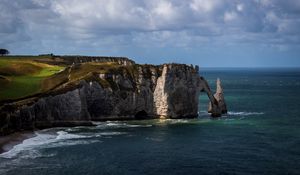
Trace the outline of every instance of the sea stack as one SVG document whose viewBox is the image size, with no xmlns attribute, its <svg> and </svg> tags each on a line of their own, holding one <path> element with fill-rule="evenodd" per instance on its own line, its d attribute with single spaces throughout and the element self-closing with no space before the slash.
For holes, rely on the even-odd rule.
<svg viewBox="0 0 300 175">
<path fill-rule="evenodd" d="M 224 98 L 223 89 L 221 84 L 221 80 L 218 78 L 217 77 L 216 86 L 216 93 L 214 94 L 214 98 L 215 98 L 218 104 L 219 110 L 220 110 L 222 114 L 226 114 L 227 112 L 227 108 L 226 103 Z M 212 111 L 212 106 L 210 101 L 208 111 L 210 114 Z"/>
</svg>

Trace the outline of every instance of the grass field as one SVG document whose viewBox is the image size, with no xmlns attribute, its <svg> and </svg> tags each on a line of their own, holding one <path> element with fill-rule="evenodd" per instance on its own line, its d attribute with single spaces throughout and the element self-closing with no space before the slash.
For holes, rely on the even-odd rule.
<svg viewBox="0 0 300 175">
<path fill-rule="evenodd" d="M 41 85 L 43 80 L 48 77 L 64 69 L 64 67 L 52 65 L 41 63 L 34 61 L 34 59 L 39 59 L 46 58 L 45 56 L 41 57 L 37 56 L 28 56 L 24 57 L 20 56 L 6 56 L 4 57 L 0 57 L 0 77 L 1 75 L 0 84 L 0 101 L 10 99 L 14 99 L 19 98 L 38 93 L 42 91 Z"/>
<path fill-rule="evenodd" d="M 97 81 L 104 87 L 110 87 L 112 88 L 117 87 L 110 76 L 106 79 L 99 78 L 99 74 L 108 74 L 112 75 L 123 74 L 127 74 L 133 77 L 137 77 L 137 68 L 135 65 L 131 66 L 125 66 L 121 65 L 116 62 L 88 62 L 79 64 L 60 66 L 54 63 L 58 63 L 49 56 L 2 56 L 0 59 L 0 101 L 17 99 L 40 93 L 47 92 L 56 88 L 63 84 L 74 85 L 78 84 L 83 79 L 90 81 Z"/>
</svg>

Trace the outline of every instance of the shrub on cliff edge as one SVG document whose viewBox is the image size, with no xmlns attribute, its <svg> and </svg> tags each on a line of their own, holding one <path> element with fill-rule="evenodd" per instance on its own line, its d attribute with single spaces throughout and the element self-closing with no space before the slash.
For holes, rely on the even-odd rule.
<svg viewBox="0 0 300 175">
<path fill-rule="evenodd" d="M 0 55 L 2 56 L 10 54 L 8 53 L 10 52 L 6 49 L 4 49 L 0 48 Z"/>
</svg>

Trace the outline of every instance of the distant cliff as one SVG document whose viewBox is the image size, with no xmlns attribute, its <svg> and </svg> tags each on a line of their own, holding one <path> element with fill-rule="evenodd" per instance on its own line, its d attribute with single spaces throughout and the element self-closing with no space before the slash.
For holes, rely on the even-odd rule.
<svg viewBox="0 0 300 175">
<path fill-rule="evenodd" d="M 206 92 L 211 102 L 211 110 L 212 116 L 220 116 L 223 111 L 211 91 L 205 79 L 199 75 L 198 68 L 182 64 L 146 65 L 139 65 L 126 58 L 106 60 L 104 65 L 99 63 L 104 61 L 95 57 L 82 58 L 76 57 L 71 61 L 66 58 L 55 58 L 56 60 L 69 65 L 65 70 L 45 80 L 45 84 L 49 84 L 47 92 L 22 99 L 8 102 L 1 106 L 0 117 L 0 133 L 9 133 L 18 130 L 63 126 L 90 125 L 91 121 L 114 120 L 146 119 L 157 118 L 192 118 L 198 116 L 198 111 L 199 93 L 202 91 Z M 53 60 L 42 60 L 51 63 L 58 63 Z"/>
</svg>

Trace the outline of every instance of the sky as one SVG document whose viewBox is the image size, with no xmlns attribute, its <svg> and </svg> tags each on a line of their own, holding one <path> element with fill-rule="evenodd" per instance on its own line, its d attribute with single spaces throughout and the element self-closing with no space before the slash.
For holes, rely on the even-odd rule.
<svg viewBox="0 0 300 175">
<path fill-rule="evenodd" d="M 203 67 L 300 67 L 300 0 L 0 0 L 0 48 L 7 48 L 13 55 L 42 54 L 52 53 L 59 55 L 87 55 L 126 56 L 140 63 L 157 64 L 175 62 L 190 64 L 197 64 Z"/>
</svg>

